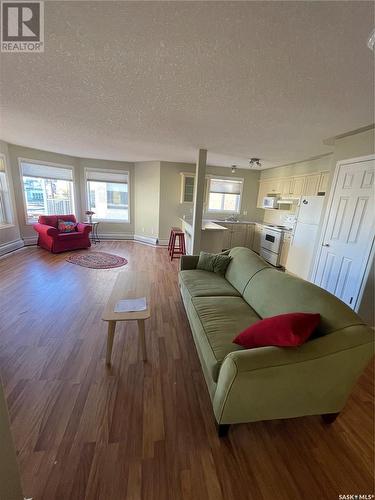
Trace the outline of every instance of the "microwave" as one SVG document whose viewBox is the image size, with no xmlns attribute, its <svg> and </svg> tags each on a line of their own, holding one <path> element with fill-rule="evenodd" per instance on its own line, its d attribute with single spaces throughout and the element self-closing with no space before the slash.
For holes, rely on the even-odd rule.
<svg viewBox="0 0 375 500">
<path fill-rule="evenodd" d="M 278 209 L 278 205 L 277 200 L 278 202 L 278 197 L 274 196 L 263 197 L 263 208 L 270 209 Z"/>
</svg>

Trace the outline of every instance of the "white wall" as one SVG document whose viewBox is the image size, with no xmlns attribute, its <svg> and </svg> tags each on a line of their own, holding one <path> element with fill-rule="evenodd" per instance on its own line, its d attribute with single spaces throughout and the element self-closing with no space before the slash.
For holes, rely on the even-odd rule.
<svg viewBox="0 0 375 500">
<path fill-rule="evenodd" d="M 134 186 L 135 208 L 135 234 L 136 238 L 141 239 L 145 238 L 145 241 L 156 242 L 159 234 L 160 189 L 160 162 L 140 162 L 135 164 L 135 182 Z"/>
<path fill-rule="evenodd" d="M 8 144 L 0 140 L 0 153 L 4 154 L 8 185 L 10 195 L 12 219 L 6 227 L 0 227 L 0 255 L 9 251 L 13 250 L 22 246 L 22 242 L 20 239 L 20 233 L 17 214 L 14 192 L 13 178 L 9 153 Z"/>
</svg>

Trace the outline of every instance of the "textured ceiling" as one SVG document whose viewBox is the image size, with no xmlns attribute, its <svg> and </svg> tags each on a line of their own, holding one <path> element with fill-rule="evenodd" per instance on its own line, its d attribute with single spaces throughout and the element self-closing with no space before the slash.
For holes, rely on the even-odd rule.
<svg viewBox="0 0 375 500">
<path fill-rule="evenodd" d="M 78 156 L 133 161 L 150 160 L 195 161 L 197 147 L 208 148 L 208 162 L 212 164 L 245 166 L 250 156 L 259 156 L 270 167 L 330 152 L 322 140 L 373 123 L 373 55 L 365 44 L 374 22 L 374 4 L 370 2 L 73 2 L 46 1 L 45 6 L 45 52 L 41 54 L 1 54 L 1 138 L 9 142 Z"/>
</svg>

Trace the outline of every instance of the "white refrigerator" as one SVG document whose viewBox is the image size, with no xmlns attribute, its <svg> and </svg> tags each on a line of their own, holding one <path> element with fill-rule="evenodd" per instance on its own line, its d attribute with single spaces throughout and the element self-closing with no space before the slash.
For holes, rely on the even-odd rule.
<svg viewBox="0 0 375 500">
<path fill-rule="evenodd" d="M 289 272 L 306 280 L 309 278 L 312 264 L 313 255 L 316 244 L 319 224 L 321 217 L 324 200 L 324 196 L 307 196 L 301 198 L 296 224 L 294 230 L 285 268 Z"/>
</svg>

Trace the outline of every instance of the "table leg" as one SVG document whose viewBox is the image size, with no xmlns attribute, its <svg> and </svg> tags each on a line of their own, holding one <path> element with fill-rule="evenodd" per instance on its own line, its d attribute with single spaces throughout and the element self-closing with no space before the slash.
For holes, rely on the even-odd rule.
<svg viewBox="0 0 375 500">
<path fill-rule="evenodd" d="M 140 341 L 142 352 L 142 359 L 145 361 L 147 359 L 147 355 L 145 339 L 145 321 L 141 319 L 139 320 L 137 320 L 138 325 L 138 329 Z"/>
<path fill-rule="evenodd" d="M 106 364 L 109 365 L 111 364 L 111 356 L 114 338 L 115 331 L 116 325 L 116 321 L 109 321 L 108 324 L 107 345 L 106 360 Z"/>
</svg>

